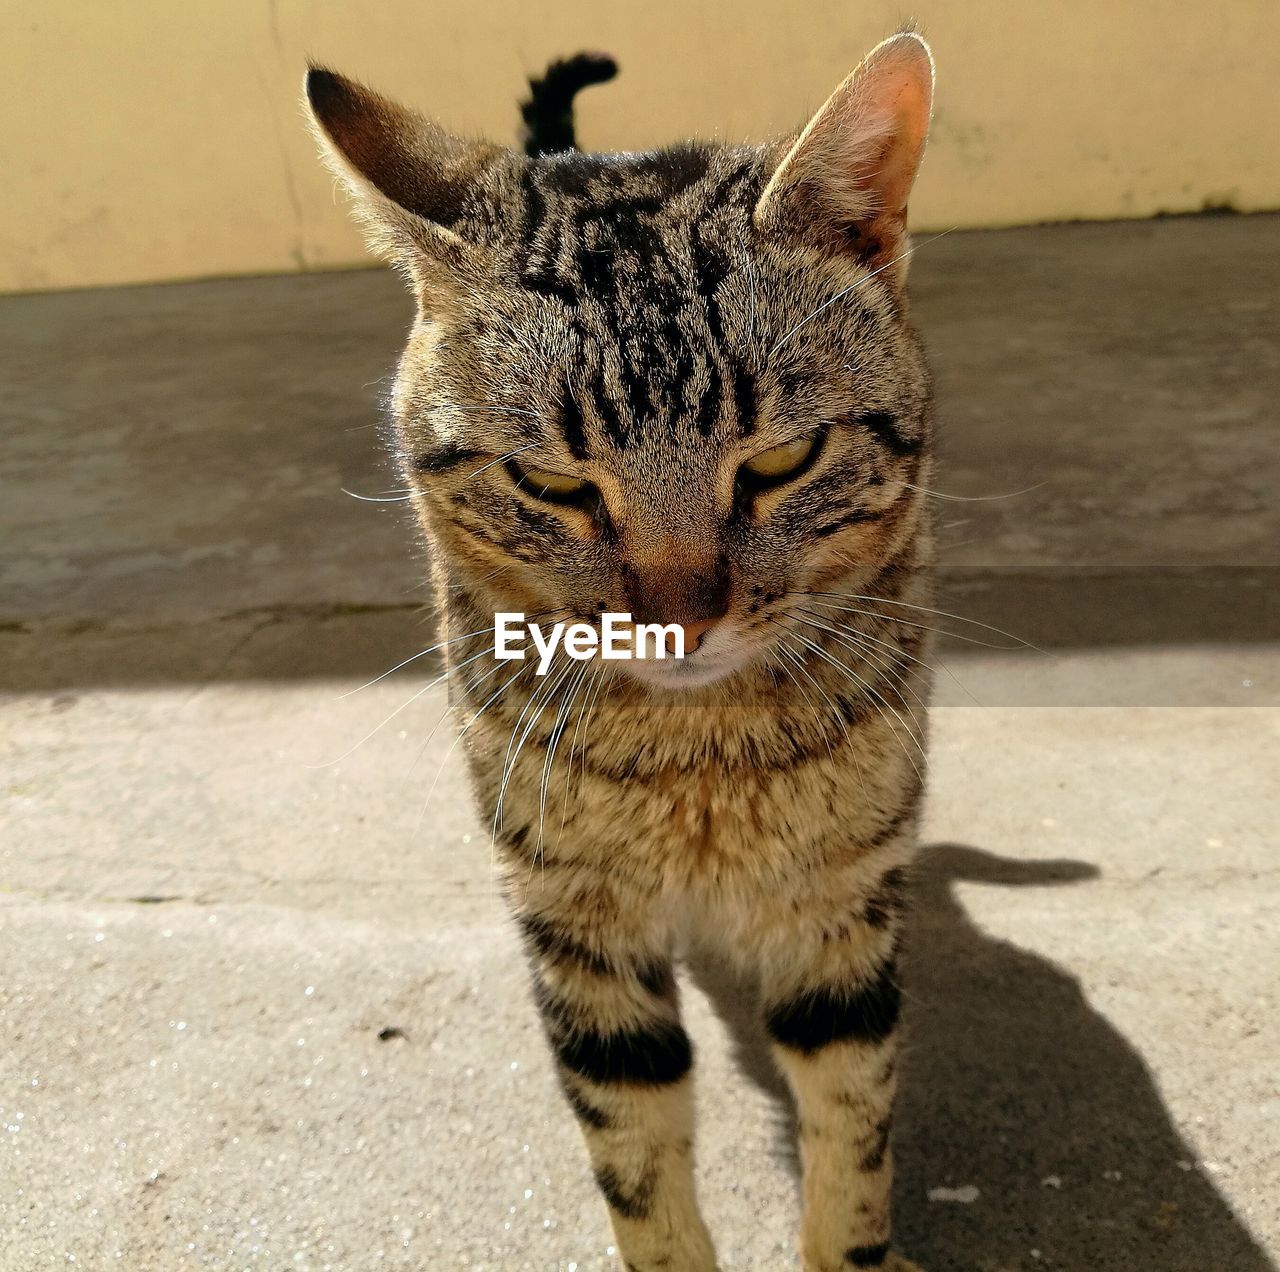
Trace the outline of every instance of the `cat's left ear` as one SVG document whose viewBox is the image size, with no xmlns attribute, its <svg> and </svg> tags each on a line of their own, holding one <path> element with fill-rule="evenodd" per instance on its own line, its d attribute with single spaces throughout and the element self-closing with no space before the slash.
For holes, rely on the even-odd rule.
<svg viewBox="0 0 1280 1272">
<path fill-rule="evenodd" d="M 882 278 L 900 285 L 905 278 L 905 253 L 907 201 L 925 149 L 932 102 L 934 67 L 929 45 L 916 32 L 903 32 L 880 43 L 832 95 L 788 149 L 757 204 L 753 218 L 760 230 L 799 235 L 838 251 L 853 253 L 871 269 L 883 269 Z"/>
<path fill-rule="evenodd" d="M 501 147 L 454 137 L 428 118 L 334 72 L 313 65 L 305 80 L 306 104 L 325 159 L 351 195 L 370 248 L 402 267 L 409 275 L 426 310 L 445 308 L 461 280 L 476 281 L 485 276 L 488 255 L 481 245 L 469 241 L 460 228 L 466 198 L 488 166 L 507 153 Z"/>
</svg>

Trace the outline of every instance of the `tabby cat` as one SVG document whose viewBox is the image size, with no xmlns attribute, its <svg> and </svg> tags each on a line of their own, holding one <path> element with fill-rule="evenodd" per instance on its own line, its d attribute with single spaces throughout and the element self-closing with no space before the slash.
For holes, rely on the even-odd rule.
<svg viewBox="0 0 1280 1272">
<path fill-rule="evenodd" d="M 572 93 L 613 73 L 609 59 L 588 56 L 553 66 L 525 108 L 527 153 L 466 139 L 322 67 L 309 70 L 306 97 L 327 159 L 349 188 L 372 245 L 401 268 L 419 305 L 393 393 L 396 456 L 428 542 L 445 619 L 448 679 L 478 800 L 494 835 L 506 893 L 532 963 L 533 991 L 569 1106 L 579 1122 L 625 1267 L 633 1272 L 712 1272 L 717 1260 L 694 1194 L 690 1042 L 681 1021 L 673 962 L 690 934 L 717 945 L 758 981 L 775 1056 L 795 1095 L 803 1173 L 802 1261 L 807 1272 L 912 1267 L 890 1249 L 891 1126 L 900 1010 L 895 964 L 922 785 L 925 579 L 933 538 L 923 498 L 931 460 L 931 383 L 905 300 L 907 201 L 927 137 L 934 71 L 927 43 L 908 30 L 877 46 L 799 133 L 778 145 L 740 146 L 689 142 L 645 153 L 592 154 L 573 151 Z M 683 627 L 687 657 L 626 662 L 558 660 L 543 677 L 532 663 L 496 662 L 492 637 L 497 612 L 595 623 L 606 611 Z"/>
</svg>

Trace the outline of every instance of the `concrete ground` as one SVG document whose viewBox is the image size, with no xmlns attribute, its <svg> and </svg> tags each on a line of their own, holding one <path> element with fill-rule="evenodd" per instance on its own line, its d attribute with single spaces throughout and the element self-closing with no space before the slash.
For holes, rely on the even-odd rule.
<svg viewBox="0 0 1280 1272">
<path fill-rule="evenodd" d="M 356 502 L 396 486 L 379 455 L 375 413 L 408 311 L 392 276 L 366 271 L 0 300 L 0 519 L 0 1272 L 72 1265 L 89 1269 L 606 1269 L 611 1239 L 526 997 L 523 965 L 490 887 L 486 838 L 470 808 L 439 695 L 424 668 L 345 694 L 430 641 L 420 566 L 398 506 Z M 944 640 L 922 873 L 907 971 L 911 1038 L 898 1139 L 900 1244 L 932 1272 L 1262 1272 L 1280 1249 L 1280 870 L 1280 624 L 1277 620 L 1280 219 L 1227 217 L 951 235 L 923 248 L 914 266 L 917 312 L 937 361 L 945 462 L 937 481 L 944 511 L 943 607 L 1010 629 L 1043 652 L 1009 652 Z M 748 1009 L 712 968 L 687 976 L 688 1019 L 699 1048 L 700 1186 L 726 1269 L 794 1269 L 795 1157 Z"/>
</svg>

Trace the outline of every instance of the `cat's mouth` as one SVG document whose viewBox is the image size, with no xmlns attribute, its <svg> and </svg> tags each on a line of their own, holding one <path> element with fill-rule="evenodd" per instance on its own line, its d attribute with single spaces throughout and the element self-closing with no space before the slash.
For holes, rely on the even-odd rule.
<svg viewBox="0 0 1280 1272">
<path fill-rule="evenodd" d="M 726 679 L 754 662 L 758 652 L 736 642 L 715 642 L 710 646 L 697 649 L 683 658 L 637 658 L 621 664 L 627 674 L 647 687 L 669 692 L 684 692 L 706 687 Z"/>
</svg>

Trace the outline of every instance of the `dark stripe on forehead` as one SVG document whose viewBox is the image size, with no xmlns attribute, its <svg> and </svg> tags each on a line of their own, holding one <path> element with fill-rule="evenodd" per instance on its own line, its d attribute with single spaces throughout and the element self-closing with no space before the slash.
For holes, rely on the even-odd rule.
<svg viewBox="0 0 1280 1272">
<path fill-rule="evenodd" d="M 627 166 L 638 175 L 644 177 L 655 177 L 662 181 L 665 195 L 672 198 L 707 177 L 712 152 L 696 143 L 680 143 L 675 145 L 634 157 Z"/>
<path fill-rule="evenodd" d="M 621 155 L 594 153 L 564 153 L 539 159 L 534 165 L 554 193 L 585 201 L 599 200 L 611 191 L 623 191 L 629 183 L 642 186 L 646 193 L 654 193 L 653 186 L 657 184 L 663 197 L 674 197 L 706 176 L 713 152 L 705 146 L 694 143 L 682 143 L 641 154 Z"/>
<path fill-rule="evenodd" d="M 713 429 L 719 416 L 722 399 L 722 378 L 718 366 L 715 361 L 709 359 L 706 366 L 707 376 L 707 383 L 700 397 L 695 413 L 694 421 L 699 432 L 708 436 Z"/>
<path fill-rule="evenodd" d="M 737 201 L 745 208 L 753 208 L 763 183 L 763 175 L 755 156 L 744 157 L 740 166 L 734 170 L 708 194 L 703 207 L 703 217 L 705 218 Z M 753 179 L 756 188 L 750 189 Z M 745 193 L 748 197 L 743 199 L 739 197 Z"/>
<path fill-rule="evenodd" d="M 564 439 L 567 447 L 575 459 L 586 460 L 587 453 L 584 422 L 581 410 L 570 387 L 566 386 L 561 412 L 561 422 Z"/>
<path fill-rule="evenodd" d="M 708 324 L 715 345 L 723 345 L 725 337 L 717 290 L 732 271 L 732 262 L 725 236 L 724 217 L 719 217 L 736 199 L 752 174 L 752 167 L 747 165 L 735 171 L 708 194 L 691 232 L 691 242 L 696 279 L 696 288 L 706 303 Z M 719 238 L 708 238 L 707 228 L 718 217 L 721 222 Z"/>
<path fill-rule="evenodd" d="M 749 433 L 756 422 L 756 388 L 737 350 L 726 349 L 728 311 L 721 313 L 725 281 L 733 275 L 737 253 L 730 248 L 750 232 L 749 214 L 765 170 L 755 155 L 690 144 L 639 156 L 616 157 L 577 155 L 536 160 L 522 175 L 526 205 L 522 241 L 521 279 L 530 289 L 559 299 L 574 310 L 572 318 L 594 369 L 582 372 L 578 402 L 565 401 L 563 427 L 566 444 L 578 459 L 587 453 L 590 422 L 596 419 L 610 444 L 625 447 L 638 430 L 688 423 L 706 436 L 731 409 L 739 432 Z M 618 379 L 605 378 L 605 359 Z"/>
<path fill-rule="evenodd" d="M 635 358 L 629 358 L 623 370 L 622 381 L 628 408 L 633 424 L 644 420 L 656 414 L 656 405 L 650 390 L 650 380 L 654 369 Z"/>
<path fill-rule="evenodd" d="M 741 362 L 735 361 L 732 371 L 736 420 L 740 434 L 745 437 L 751 434 L 756 427 L 757 417 L 756 385 L 754 377 Z"/>
<path fill-rule="evenodd" d="M 573 288 L 559 277 L 554 251 L 538 240 L 543 236 L 546 219 L 546 204 L 538 185 L 534 168 L 530 165 L 522 172 L 521 185 L 525 203 L 525 217 L 520 238 L 521 257 L 526 261 L 521 274 L 521 282 L 530 290 L 559 300 L 571 309 L 578 305 L 578 297 Z"/>
<path fill-rule="evenodd" d="M 697 289 L 703 303 L 712 345 L 727 354 L 727 343 L 719 291 L 733 271 L 733 261 L 728 249 L 723 213 L 739 196 L 752 175 L 752 167 L 748 164 L 733 173 L 710 193 L 692 230 L 692 244 Z M 728 370 L 731 380 L 737 426 L 741 435 L 748 435 L 754 429 L 756 411 L 754 381 L 738 358 L 730 358 Z M 704 400 L 700 407 L 698 425 L 703 432 L 708 432 L 715 422 L 714 417 L 708 418 L 710 403 Z M 716 217 L 720 219 L 719 238 L 708 238 L 707 225 Z M 717 393 L 721 392 L 721 377 L 713 362 L 711 366 Z"/>
<path fill-rule="evenodd" d="M 692 247 L 696 279 L 695 288 L 705 303 L 708 327 L 714 344 L 721 347 L 724 343 L 724 330 L 717 290 L 729 274 L 731 266 L 729 256 L 722 246 L 705 240 L 702 224 L 694 226 Z"/>
<path fill-rule="evenodd" d="M 626 425 L 636 426 L 661 414 L 664 405 L 673 405 L 682 388 L 680 372 L 691 373 L 692 360 L 679 352 L 686 342 L 680 330 L 679 315 L 691 302 L 680 286 L 680 274 L 656 219 L 663 205 L 655 199 L 617 200 L 585 210 L 575 221 L 577 280 L 604 329 L 597 333 L 600 339 L 614 345 L 619 355 L 620 402 L 607 402 L 602 382 L 598 390 L 602 421 L 611 438 L 621 445 Z"/>
<path fill-rule="evenodd" d="M 620 415 L 608 392 L 605 382 L 605 374 L 603 365 L 597 369 L 591 385 L 591 393 L 592 401 L 606 436 L 618 448 L 626 447 L 627 437 Z"/>
</svg>

